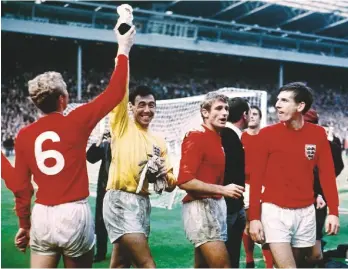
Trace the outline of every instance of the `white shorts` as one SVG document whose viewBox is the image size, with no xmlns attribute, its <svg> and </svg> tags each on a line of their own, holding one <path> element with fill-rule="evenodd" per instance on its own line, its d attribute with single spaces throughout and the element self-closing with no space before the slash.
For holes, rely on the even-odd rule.
<svg viewBox="0 0 348 269">
<path fill-rule="evenodd" d="M 205 243 L 213 241 L 227 241 L 227 212 L 226 203 L 224 198 L 218 199 L 207 198 L 200 200 L 196 200 L 183 204 L 182 210 L 185 234 L 189 241 L 194 244 L 196 248 Z"/>
<path fill-rule="evenodd" d="M 108 190 L 105 195 L 103 203 L 103 216 L 106 229 L 111 243 L 115 243 L 119 238 L 125 234 L 134 233 L 142 233 L 148 238 L 150 231 L 150 222 L 151 204 L 148 196 L 144 196 L 133 193 L 130 193 L 118 190 Z"/>
<path fill-rule="evenodd" d="M 53 206 L 48 206 L 40 204 L 35 204 L 32 211 L 30 235 L 30 245 L 31 251 L 41 255 L 51 255 L 62 254 L 68 257 L 79 257 L 91 250 L 95 243 L 94 224 L 90 208 L 87 199 Z"/>
<path fill-rule="evenodd" d="M 316 238 L 316 220 L 315 209 L 313 205 L 303 208 L 296 209 L 282 208 L 274 204 L 268 203 L 262 203 L 261 219 L 265 233 L 266 243 L 277 243 L 286 242 L 290 243 L 292 247 L 302 248 L 315 246 Z"/>
</svg>

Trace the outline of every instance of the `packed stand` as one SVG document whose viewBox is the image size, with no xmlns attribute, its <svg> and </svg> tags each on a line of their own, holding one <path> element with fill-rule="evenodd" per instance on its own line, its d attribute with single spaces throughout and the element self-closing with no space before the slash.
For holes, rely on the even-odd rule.
<svg viewBox="0 0 348 269">
<path fill-rule="evenodd" d="M 273 84 L 249 83 L 241 79 L 225 78 L 218 78 L 213 80 L 198 76 L 194 78 L 187 75 L 173 75 L 169 78 L 150 77 L 137 74 L 132 76 L 130 80 L 130 90 L 139 84 L 150 86 L 156 93 L 158 99 L 166 99 L 181 98 L 203 94 L 213 90 L 228 86 L 232 87 L 257 90 L 265 90 L 269 93 L 268 98 L 268 125 L 277 122 L 277 117 L 273 106 L 275 102 L 277 94 L 277 85 Z M 2 127 L 2 141 L 4 149 L 10 154 L 13 149 L 13 141 L 19 129 L 38 119 L 38 111 L 27 96 L 27 81 L 31 79 L 35 76 L 34 72 L 26 72 L 17 77 L 3 76 L 2 83 L 1 99 Z M 343 109 L 348 106 L 348 90 L 342 88 L 326 90 L 324 84 L 317 87 L 313 87 L 315 90 L 315 101 L 313 106 L 320 114 L 321 122 L 335 127 L 335 131 L 341 140 L 348 134 L 348 110 Z M 82 79 L 82 100 L 77 101 L 77 88 L 76 77 L 69 72 L 63 72 L 62 74 L 67 84 L 69 91 L 71 103 L 82 103 L 91 99 L 103 90 L 108 84 L 112 69 L 107 72 L 98 72 L 95 70 L 91 69 L 88 71 L 83 70 Z"/>
</svg>

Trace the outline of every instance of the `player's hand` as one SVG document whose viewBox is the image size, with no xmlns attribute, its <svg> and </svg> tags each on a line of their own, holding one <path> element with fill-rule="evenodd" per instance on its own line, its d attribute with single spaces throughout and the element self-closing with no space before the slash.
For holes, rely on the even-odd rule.
<svg viewBox="0 0 348 269">
<path fill-rule="evenodd" d="M 248 221 L 247 220 L 246 225 L 244 231 L 244 233 L 245 235 L 250 236 L 250 222 Z"/>
<path fill-rule="evenodd" d="M 339 222 L 339 218 L 337 216 L 333 215 L 328 215 L 326 219 L 325 230 L 325 232 L 329 235 L 336 235 L 339 231 L 340 226 Z"/>
<path fill-rule="evenodd" d="M 15 237 L 14 244 L 15 242 L 15 245 L 20 251 L 25 253 L 26 251 L 27 246 L 29 245 L 30 235 L 30 230 L 28 229 L 19 228 L 19 229 Z"/>
<path fill-rule="evenodd" d="M 317 209 L 321 209 L 325 207 L 326 205 L 326 203 L 321 195 L 318 195 L 316 201 L 316 207 Z"/>
<path fill-rule="evenodd" d="M 265 242 L 265 237 L 264 233 L 263 226 L 260 220 L 253 220 L 251 221 L 250 222 L 249 233 L 252 240 L 256 242 L 261 244 Z"/>
<path fill-rule="evenodd" d="M 232 198 L 237 199 L 241 197 L 244 191 L 244 187 L 234 184 L 230 184 L 223 187 L 224 192 L 223 195 L 224 197 L 228 197 Z"/>
<path fill-rule="evenodd" d="M 114 31 L 116 35 L 118 43 L 118 55 L 121 54 L 128 56 L 131 48 L 134 43 L 136 31 L 134 25 L 123 35 L 117 30 L 121 23 L 119 19 L 114 29 Z"/>
</svg>

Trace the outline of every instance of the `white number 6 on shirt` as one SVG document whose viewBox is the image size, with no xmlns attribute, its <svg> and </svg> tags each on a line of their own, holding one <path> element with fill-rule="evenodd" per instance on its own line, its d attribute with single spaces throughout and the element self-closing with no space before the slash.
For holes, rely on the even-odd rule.
<svg viewBox="0 0 348 269">
<path fill-rule="evenodd" d="M 59 142 L 60 138 L 56 132 L 50 131 L 48 131 L 41 134 L 36 138 L 35 143 L 35 156 L 38 167 L 42 173 L 49 175 L 55 175 L 59 173 L 63 168 L 65 164 L 65 161 L 63 155 L 59 152 L 55 150 L 52 150 L 42 151 L 42 145 L 45 140 L 50 140 L 54 142 Z M 56 164 L 55 165 L 51 167 L 47 167 L 44 162 L 47 158 L 52 158 L 56 160 Z"/>
</svg>

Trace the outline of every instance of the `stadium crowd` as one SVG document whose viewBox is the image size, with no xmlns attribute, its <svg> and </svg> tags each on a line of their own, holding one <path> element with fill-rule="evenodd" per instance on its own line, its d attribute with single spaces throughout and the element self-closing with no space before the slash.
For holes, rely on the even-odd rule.
<svg viewBox="0 0 348 269">
<path fill-rule="evenodd" d="M 269 112 L 267 120 L 269 124 L 277 122 L 277 117 L 273 108 L 274 99 L 277 93 L 277 85 L 255 83 L 255 82 L 244 80 L 235 80 L 228 78 L 208 79 L 200 76 L 192 77 L 188 75 L 178 74 L 170 78 L 166 78 L 143 76 L 143 74 L 132 74 L 130 81 L 130 90 L 137 85 L 149 85 L 156 93 L 158 99 L 169 99 L 186 97 L 204 94 L 212 90 L 222 88 L 227 86 L 232 87 L 257 90 L 264 90 L 269 93 L 268 98 Z M 2 113 L 1 123 L 2 141 L 4 149 L 11 148 L 11 144 L 20 128 L 36 120 L 38 116 L 38 111 L 28 98 L 27 87 L 27 81 L 36 75 L 33 71 L 31 72 L 24 72 L 19 75 L 9 75 L 3 76 L 1 88 L 1 115 Z M 342 85 L 336 89 L 327 88 L 322 84 L 317 87 L 313 86 L 315 93 L 315 100 L 314 107 L 319 113 L 321 118 L 321 122 L 333 126 L 336 134 L 342 141 L 348 133 L 348 111 L 344 108 L 348 107 L 348 89 L 344 89 Z M 67 71 L 62 73 L 70 93 L 72 103 L 84 103 L 98 95 L 108 84 L 111 71 L 103 72 L 99 72 L 91 68 L 89 71 L 83 71 L 82 78 L 82 101 L 77 101 L 77 80 L 73 73 Z"/>
</svg>

